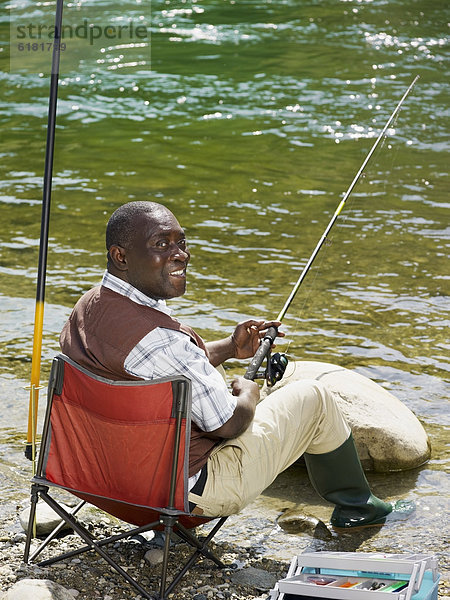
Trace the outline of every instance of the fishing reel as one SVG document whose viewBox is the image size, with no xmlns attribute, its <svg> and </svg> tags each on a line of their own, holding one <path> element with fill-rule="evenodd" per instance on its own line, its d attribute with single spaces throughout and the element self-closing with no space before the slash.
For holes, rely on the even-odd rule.
<svg viewBox="0 0 450 600">
<path fill-rule="evenodd" d="M 265 379 L 268 387 L 271 387 L 281 380 L 284 375 L 286 369 L 288 364 L 288 360 L 285 354 L 277 352 L 272 355 L 269 351 L 267 356 L 267 360 L 266 369 L 263 371 L 258 371 L 255 376 L 255 378 L 261 378 Z"/>
</svg>

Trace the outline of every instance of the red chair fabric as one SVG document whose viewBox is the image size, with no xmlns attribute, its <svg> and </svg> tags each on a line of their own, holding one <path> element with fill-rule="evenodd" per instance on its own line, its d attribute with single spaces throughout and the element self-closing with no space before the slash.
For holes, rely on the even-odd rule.
<svg viewBox="0 0 450 600">
<path fill-rule="evenodd" d="M 148 508 L 165 509 L 168 505 L 176 420 L 173 405 L 173 381 L 154 382 L 146 381 L 114 382 L 92 375 L 65 358 L 62 390 L 54 392 L 51 416 L 51 430 L 44 456 L 42 476 L 49 481 L 61 486 L 127 522 L 142 525 L 151 520 Z M 176 479 L 174 513 L 188 513 L 187 496 L 187 483 L 190 422 L 187 416 L 182 419 L 180 449 Z"/>
</svg>

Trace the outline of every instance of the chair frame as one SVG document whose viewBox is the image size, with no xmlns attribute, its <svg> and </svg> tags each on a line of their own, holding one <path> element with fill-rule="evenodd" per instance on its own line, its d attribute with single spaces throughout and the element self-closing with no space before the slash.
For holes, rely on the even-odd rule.
<svg viewBox="0 0 450 600">
<path fill-rule="evenodd" d="M 176 478 L 180 444 L 182 420 L 189 407 L 190 381 L 184 377 L 167 378 L 146 382 L 141 381 L 109 382 L 115 384 L 152 384 L 170 381 L 177 384 L 173 387 L 176 410 L 176 425 L 170 479 L 169 497 L 167 507 L 159 510 L 159 518 L 147 524 L 129 529 L 121 533 L 97 540 L 75 516 L 88 501 L 83 499 L 68 513 L 50 494 L 50 488 L 54 487 L 71 492 L 73 490 L 48 480 L 42 474 L 45 453 L 51 429 L 51 413 L 54 394 L 62 391 L 64 371 L 64 363 L 68 363 L 84 373 L 96 379 L 97 377 L 61 353 L 53 361 L 48 387 L 47 404 L 39 455 L 35 476 L 31 479 L 31 505 L 24 554 L 24 563 L 33 562 L 38 556 L 59 533 L 66 523 L 85 542 L 84 546 L 39 562 L 38 566 L 47 566 L 88 551 L 93 550 L 101 557 L 145 598 L 154 600 L 154 595 L 142 587 L 139 582 L 125 571 L 103 548 L 109 544 L 158 528 L 164 527 L 165 538 L 158 600 L 165 600 L 189 569 L 202 557 L 210 559 L 219 568 L 226 567 L 207 546 L 228 517 L 220 517 L 207 536 L 201 540 L 180 522 L 180 517 L 188 517 L 190 524 L 197 519 L 200 524 L 212 519 L 197 516 L 187 512 L 182 513 L 175 509 L 175 498 Z M 30 555 L 31 541 L 34 534 L 36 510 L 39 497 L 63 520 L 45 539 L 34 552 Z M 171 582 L 167 583 L 167 575 L 170 551 L 170 540 L 172 531 L 195 550 L 174 576 Z"/>
</svg>

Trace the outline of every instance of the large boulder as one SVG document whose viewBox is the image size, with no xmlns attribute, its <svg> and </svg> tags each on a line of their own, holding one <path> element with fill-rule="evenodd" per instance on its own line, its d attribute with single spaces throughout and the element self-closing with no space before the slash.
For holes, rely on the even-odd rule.
<svg viewBox="0 0 450 600">
<path fill-rule="evenodd" d="M 430 457 L 431 447 L 425 430 L 412 411 L 388 391 L 368 378 L 348 369 L 333 364 L 313 361 L 293 361 L 288 365 L 284 378 L 272 388 L 263 388 L 262 397 L 294 380 L 311 379 L 319 380 L 327 386 L 344 414 L 352 430 L 355 441 L 364 469 L 380 472 L 407 470 L 424 464 Z"/>
</svg>

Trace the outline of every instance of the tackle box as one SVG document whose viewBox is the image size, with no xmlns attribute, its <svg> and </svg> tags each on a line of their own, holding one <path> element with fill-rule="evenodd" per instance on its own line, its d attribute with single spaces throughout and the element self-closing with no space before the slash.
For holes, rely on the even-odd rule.
<svg viewBox="0 0 450 600">
<path fill-rule="evenodd" d="M 301 554 L 293 558 L 286 577 L 278 581 L 274 589 L 270 591 L 269 600 L 316 600 L 320 599 L 361 600 L 437 600 L 439 576 L 436 556 L 424 554 L 397 554 L 346 552 L 317 552 Z"/>
</svg>

